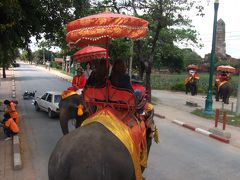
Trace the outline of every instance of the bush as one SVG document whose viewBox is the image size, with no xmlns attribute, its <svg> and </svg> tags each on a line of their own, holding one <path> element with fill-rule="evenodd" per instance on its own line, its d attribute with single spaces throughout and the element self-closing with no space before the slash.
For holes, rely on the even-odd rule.
<svg viewBox="0 0 240 180">
<path fill-rule="evenodd" d="M 185 91 L 185 87 L 184 83 L 180 82 L 171 87 L 171 90 L 176 91 Z"/>
<path fill-rule="evenodd" d="M 57 62 L 53 61 L 50 62 L 50 67 L 52 68 L 61 69 L 61 67 Z"/>
</svg>

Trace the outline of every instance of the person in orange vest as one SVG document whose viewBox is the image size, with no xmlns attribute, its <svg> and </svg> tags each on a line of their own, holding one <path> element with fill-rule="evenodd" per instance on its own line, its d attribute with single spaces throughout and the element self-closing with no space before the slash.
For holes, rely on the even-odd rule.
<svg viewBox="0 0 240 180">
<path fill-rule="evenodd" d="M 16 110 L 15 105 L 13 101 L 5 100 L 4 103 L 5 104 L 7 108 L 6 107 L 6 112 L 10 114 L 10 115 L 17 124 L 19 125 L 19 115 L 17 111 Z"/>
<path fill-rule="evenodd" d="M 0 124 L 1 127 L 2 125 L 4 132 L 4 133 L 6 136 L 5 140 L 11 139 L 10 138 L 14 135 L 15 135 L 19 133 L 19 128 L 18 126 L 13 119 L 9 113 L 5 113 L 4 115 L 4 119 L 3 120 Z"/>
<path fill-rule="evenodd" d="M 194 69 L 189 69 L 189 73 L 187 77 L 185 79 L 184 84 L 186 88 L 185 94 L 186 93 L 187 95 L 189 90 L 190 91 L 192 95 L 196 95 L 197 93 L 197 82 L 198 82 L 200 78 L 198 72 Z"/>
<path fill-rule="evenodd" d="M 72 82 L 72 90 L 76 90 L 75 91 L 83 89 L 85 85 L 87 80 L 84 74 L 84 71 L 81 67 L 77 69 L 77 75 L 74 76 Z"/>
</svg>

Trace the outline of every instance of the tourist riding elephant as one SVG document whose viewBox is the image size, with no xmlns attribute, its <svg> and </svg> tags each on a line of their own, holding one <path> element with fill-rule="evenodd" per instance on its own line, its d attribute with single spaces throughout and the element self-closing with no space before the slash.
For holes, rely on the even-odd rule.
<svg viewBox="0 0 240 180">
<path fill-rule="evenodd" d="M 225 81 L 225 82 L 218 86 L 221 86 L 217 88 L 216 93 L 216 97 L 215 95 L 216 101 L 219 101 L 219 98 L 222 98 L 222 102 L 226 103 L 224 104 L 229 104 L 229 98 L 233 90 L 231 84 L 227 81 Z"/>
<path fill-rule="evenodd" d="M 75 126 L 76 128 L 80 126 L 84 119 L 85 119 L 88 117 L 88 113 L 84 111 L 83 115 L 79 116 L 78 113 L 78 106 L 83 104 L 82 96 L 77 94 L 75 94 L 60 100 L 60 104 L 59 102 L 60 114 L 60 116 L 59 114 L 61 128 L 64 135 L 68 133 L 69 132 L 68 125 L 68 121 L 71 119 L 76 119 L 76 123 Z"/>
</svg>

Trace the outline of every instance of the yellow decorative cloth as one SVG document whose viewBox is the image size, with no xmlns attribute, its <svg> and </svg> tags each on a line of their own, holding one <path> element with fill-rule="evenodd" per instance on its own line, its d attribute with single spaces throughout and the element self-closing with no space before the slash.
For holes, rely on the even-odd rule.
<svg viewBox="0 0 240 180">
<path fill-rule="evenodd" d="M 135 171 L 135 174 L 136 180 L 142 180 L 142 175 L 140 162 L 140 158 L 138 154 L 131 135 L 129 131 L 130 131 L 128 127 L 121 121 L 112 113 L 110 108 L 105 108 L 103 109 L 84 121 L 81 126 L 84 126 L 91 123 L 97 122 L 102 124 L 103 125 L 117 137 L 125 146 L 128 150 L 131 156 Z"/>
<path fill-rule="evenodd" d="M 193 77 L 192 76 L 188 76 L 185 78 L 184 85 L 185 85 L 190 81 L 191 81 Z"/>
<path fill-rule="evenodd" d="M 229 81 L 225 81 L 221 82 L 218 86 L 218 91 L 219 91 L 221 86 L 228 82 Z"/>
<path fill-rule="evenodd" d="M 145 106 L 144 107 L 144 111 L 146 112 L 150 112 L 152 109 L 153 111 L 154 105 L 148 102 L 147 102 Z"/>
<path fill-rule="evenodd" d="M 76 91 L 68 90 L 64 90 L 66 91 L 63 91 L 61 95 L 62 99 L 64 99 L 72 95 L 77 94 Z"/>
</svg>

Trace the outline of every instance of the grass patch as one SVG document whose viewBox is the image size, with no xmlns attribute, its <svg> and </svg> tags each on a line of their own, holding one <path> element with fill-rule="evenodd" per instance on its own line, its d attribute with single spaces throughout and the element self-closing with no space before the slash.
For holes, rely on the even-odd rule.
<svg viewBox="0 0 240 180">
<path fill-rule="evenodd" d="M 166 90 L 181 91 L 185 91 L 184 81 L 187 75 L 187 72 L 184 72 L 180 74 L 152 74 L 151 77 L 151 85 L 152 89 L 161 90 Z M 198 93 L 208 94 L 207 93 L 208 88 L 209 82 L 208 84 L 209 78 L 209 73 L 199 73 L 200 77 L 200 79 L 198 83 Z M 240 78 L 236 75 L 232 75 L 231 78 L 232 76 L 230 83 L 233 89 L 232 97 L 237 95 L 238 80 Z M 214 86 L 214 80 L 213 82 L 213 88 Z M 215 81 L 215 76 L 213 78 Z"/>
<path fill-rule="evenodd" d="M 235 116 L 237 115 L 233 112 L 229 111 L 227 111 L 227 124 L 230 125 L 237 127 L 240 127 L 240 116 Z M 212 120 L 214 121 L 215 119 L 215 110 L 213 115 L 209 115 L 205 114 L 203 109 L 197 109 L 193 111 L 192 114 L 202 117 L 207 119 Z M 223 123 L 222 122 L 223 118 L 223 112 L 220 112 L 219 122 Z"/>
</svg>

